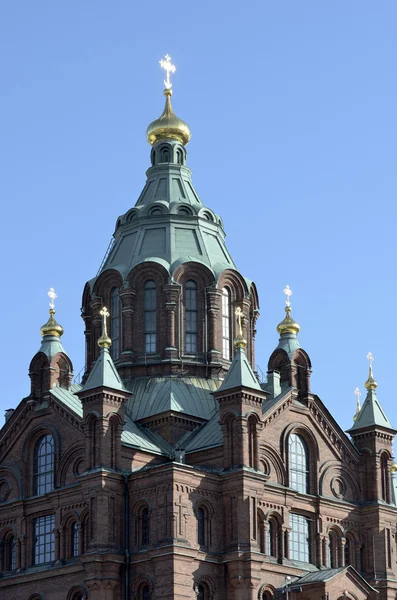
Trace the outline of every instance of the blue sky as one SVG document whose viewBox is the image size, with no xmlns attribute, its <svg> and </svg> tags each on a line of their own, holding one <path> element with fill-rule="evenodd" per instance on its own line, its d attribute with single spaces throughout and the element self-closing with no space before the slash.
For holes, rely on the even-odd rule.
<svg viewBox="0 0 397 600">
<path fill-rule="evenodd" d="M 283 317 L 283 287 L 291 285 L 293 315 L 301 324 L 300 340 L 313 362 L 312 387 L 344 428 L 349 428 L 355 408 L 354 387 L 363 385 L 367 375 L 366 353 L 373 351 L 379 398 L 391 421 L 397 426 L 394 395 L 396 352 L 392 328 L 396 291 L 396 206 L 397 4 L 390 0 L 375 3 L 370 0 L 213 2 L 145 2 L 93 0 L 62 2 L 24 0 L 0 4 L 1 95 L 0 164 L 2 287 L 0 306 L 2 318 L 2 389 L 0 408 L 14 407 L 29 391 L 28 364 L 40 345 L 40 327 L 47 317 L 49 287 L 57 289 L 57 318 L 65 329 L 63 341 L 78 373 L 84 364 L 83 323 L 79 314 L 84 283 L 95 275 L 110 240 L 117 217 L 133 206 L 144 184 L 150 149 L 145 138 L 146 127 L 163 109 L 161 58 L 168 51 L 176 65 L 173 101 L 175 112 L 189 123 L 192 133 L 188 161 L 200 199 L 224 218 L 228 247 L 241 272 L 258 284 L 262 314 L 258 323 L 257 361 L 263 372 L 278 338 L 275 327 Z"/>
</svg>

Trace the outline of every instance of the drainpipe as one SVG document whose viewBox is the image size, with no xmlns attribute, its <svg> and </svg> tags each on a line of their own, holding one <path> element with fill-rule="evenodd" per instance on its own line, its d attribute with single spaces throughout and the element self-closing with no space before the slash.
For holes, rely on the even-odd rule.
<svg viewBox="0 0 397 600">
<path fill-rule="evenodd" d="M 129 548 L 129 523 L 130 525 L 129 516 L 129 504 L 128 481 L 128 475 L 124 473 L 124 539 L 125 566 L 125 579 L 124 583 L 125 587 L 125 591 L 124 596 L 125 600 L 129 600 L 129 555 L 130 557 Z"/>
</svg>

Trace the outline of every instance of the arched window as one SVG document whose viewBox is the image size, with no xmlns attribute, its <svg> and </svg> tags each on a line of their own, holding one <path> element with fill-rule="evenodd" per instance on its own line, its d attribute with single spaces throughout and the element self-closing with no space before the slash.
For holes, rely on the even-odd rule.
<svg viewBox="0 0 397 600">
<path fill-rule="evenodd" d="M 120 315 L 120 297 L 118 288 L 113 288 L 111 292 L 110 299 L 110 331 L 112 342 L 110 349 L 113 360 L 118 360 L 120 355 L 120 322 L 121 324 Z"/>
<path fill-rule="evenodd" d="M 258 453 L 257 442 L 257 424 L 256 419 L 253 415 L 248 420 L 248 427 L 249 461 L 249 467 L 257 469 L 258 465 L 258 461 L 257 457 Z"/>
<path fill-rule="evenodd" d="M 13 534 L 8 534 L 3 543 L 3 557 L 4 565 L 2 570 L 7 571 L 13 571 L 16 567 L 16 539 Z"/>
<path fill-rule="evenodd" d="M 344 558 L 345 566 L 349 566 L 350 565 L 354 566 L 351 554 L 351 546 L 349 537 L 345 537 L 344 554 Z"/>
<path fill-rule="evenodd" d="M 144 600 L 150 600 L 150 591 L 149 586 L 145 585 L 142 589 L 141 595 L 141 599 Z"/>
<path fill-rule="evenodd" d="M 181 149 L 177 149 L 176 154 L 177 160 L 177 164 L 183 165 L 183 153 Z"/>
<path fill-rule="evenodd" d="M 231 332 L 230 309 L 230 292 L 228 288 L 223 288 L 222 293 L 222 329 L 223 351 L 223 358 L 227 360 L 231 360 Z"/>
<path fill-rule="evenodd" d="M 160 162 L 170 162 L 170 152 L 168 147 L 162 147 L 160 151 Z"/>
<path fill-rule="evenodd" d="M 149 510 L 147 507 L 142 510 L 141 517 L 141 545 L 145 546 L 149 544 L 150 532 L 150 521 Z"/>
<path fill-rule="evenodd" d="M 301 493 L 308 493 L 308 465 L 306 445 L 302 437 L 296 434 L 291 434 L 289 438 L 289 486 Z"/>
<path fill-rule="evenodd" d="M 207 600 L 206 591 L 203 585 L 202 586 L 201 584 L 197 586 L 196 589 L 197 600 Z"/>
<path fill-rule="evenodd" d="M 186 353 L 197 353 L 197 333 L 198 329 L 197 316 L 198 312 L 197 305 L 197 283 L 189 279 L 186 284 L 185 289 L 185 347 Z"/>
<path fill-rule="evenodd" d="M 54 441 L 52 435 L 46 434 L 37 441 L 34 454 L 34 490 L 36 495 L 43 495 L 53 490 L 54 486 Z"/>
<path fill-rule="evenodd" d="M 381 457 L 381 476 L 382 496 L 382 500 L 388 503 L 390 502 L 390 496 L 389 489 L 390 491 L 389 482 L 388 456 L 384 452 Z"/>
<path fill-rule="evenodd" d="M 310 562 L 310 550 L 309 527 L 309 522 L 304 516 L 292 513 L 290 516 L 290 554 L 289 558 L 294 561 L 306 562 Z"/>
<path fill-rule="evenodd" d="M 197 541 L 199 545 L 205 545 L 205 512 L 203 508 L 199 507 L 197 510 Z"/>
<path fill-rule="evenodd" d="M 277 557 L 278 553 L 277 552 L 277 537 L 278 531 L 277 522 L 273 519 L 269 519 L 267 526 L 266 533 L 266 553 L 268 556 Z"/>
<path fill-rule="evenodd" d="M 72 523 L 71 532 L 71 556 L 76 558 L 79 554 L 79 531 L 77 522 Z"/>
<path fill-rule="evenodd" d="M 157 321 L 156 298 L 156 285 L 154 281 L 150 280 L 145 283 L 144 292 L 144 320 L 145 342 L 145 353 L 156 353 L 156 337 Z"/>
</svg>

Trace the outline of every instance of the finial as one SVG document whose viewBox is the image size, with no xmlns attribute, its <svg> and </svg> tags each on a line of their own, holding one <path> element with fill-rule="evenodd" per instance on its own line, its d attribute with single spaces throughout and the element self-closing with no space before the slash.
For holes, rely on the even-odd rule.
<svg viewBox="0 0 397 600">
<path fill-rule="evenodd" d="M 108 336 L 107 329 L 107 319 L 110 315 L 106 307 L 103 307 L 100 311 L 100 315 L 101 315 L 103 319 L 102 326 L 102 334 L 100 338 L 98 340 L 98 346 L 102 348 L 108 348 L 110 347 L 112 342 L 110 337 Z"/>
<path fill-rule="evenodd" d="M 243 332 L 242 323 L 243 315 L 244 317 L 241 307 L 237 307 L 235 311 L 235 314 L 237 322 L 237 335 L 234 341 L 234 345 L 236 349 L 241 348 L 241 349 L 245 349 L 247 342 L 244 337 Z"/>
<path fill-rule="evenodd" d="M 292 319 L 291 314 L 291 308 L 290 297 L 292 294 L 292 290 L 288 284 L 283 291 L 286 297 L 285 304 L 286 302 L 285 313 L 286 311 L 286 316 L 283 321 L 279 323 L 277 327 L 277 331 L 281 334 L 291 333 L 296 335 L 300 329 L 300 325 Z"/>
<path fill-rule="evenodd" d="M 367 358 L 369 361 L 369 376 L 366 382 L 365 383 L 365 387 L 369 390 L 375 390 L 377 387 L 377 383 L 374 379 L 373 376 L 372 365 L 374 358 L 372 352 L 367 353 Z"/>
<path fill-rule="evenodd" d="M 356 421 L 361 409 L 360 399 L 361 395 L 360 389 L 357 386 L 354 391 L 354 393 L 357 399 L 356 404 L 356 412 L 353 418 L 354 422 Z"/>
<path fill-rule="evenodd" d="M 50 316 L 47 322 L 42 326 L 40 331 L 42 336 L 55 335 L 53 336 L 61 337 L 64 331 L 61 325 L 57 323 L 54 317 L 55 313 L 55 305 L 54 301 L 57 297 L 57 296 L 53 287 L 49 290 L 48 295 L 50 298 L 50 302 L 49 304 L 50 308 L 49 312 Z"/>
<path fill-rule="evenodd" d="M 170 78 L 170 73 L 175 73 L 176 69 L 175 65 L 171 63 L 170 55 L 166 54 L 164 59 L 159 60 L 160 65 L 166 72 L 166 78 L 164 81 L 165 88 L 164 93 L 166 100 L 164 110 L 160 117 L 149 124 L 146 134 L 150 144 L 153 145 L 162 140 L 175 140 L 185 146 L 190 140 L 191 134 L 189 126 L 181 119 L 176 116 L 171 105 L 172 85 Z"/>
<path fill-rule="evenodd" d="M 164 83 L 166 90 L 172 91 L 171 90 L 172 84 L 170 80 L 170 73 L 175 73 L 176 69 L 175 64 L 174 66 L 171 62 L 171 58 L 167 53 L 165 56 L 165 60 L 161 59 L 159 62 L 161 66 L 166 72 L 166 80 L 165 78 Z"/>
</svg>

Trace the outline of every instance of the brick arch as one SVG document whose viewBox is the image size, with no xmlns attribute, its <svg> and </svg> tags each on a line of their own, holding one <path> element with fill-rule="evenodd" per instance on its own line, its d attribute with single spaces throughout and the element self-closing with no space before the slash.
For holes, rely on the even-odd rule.
<svg viewBox="0 0 397 600">
<path fill-rule="evenodd" d="M 215 587 L 214 583 L 212 579 L 206 575 L 199 575 L 195 580 L 194 585 L 193 587 L 195 592 L 197 590 L 198 586 L 202 585 L 203 586 L 207 589 L 209 600 L 213 599 L 215 595 Z"/>
<path fill-rule="evenodd" d="M 66 485 L 69 473 L 72 466 L 76 463 L 79 458 L 85 458 L 85 445 L 82 445 L 81 442 L 77 442 L 70 447 L 64 454 L 59 462 L 59 466 L 55 475 L 56 487 L 63 487 Z"/>
<path fill-rule="evenodd" d="M 73 366 L 71 361 L 69 357 L 64 353 L 57 353 L 52 359 L 50 364 L 51 370 L 50 386 L 51 388 L 55 385 L 64 388 L 69 389 L 72 382 L 73 374 Z"/>
<path fill-rule="evenodd" d="M 262 584 L 259 589 L 258 592 L 258 600 L 262 600 L 270 598 L 273 599 L 275 596 L 276 590 L 273 586 L 266 584 Z M 268 597 L 265 597 L 267 593 Z"/>
<path fill-rule="evenodd" d="M 23 473 L 20 467 L 11 463 L 7 464 L 5 463 L 0 466 L 0 481 L 5 480 L 9 485 L 11 489 L 9 494 L 8 499 L 14 494 L 14 499 L 21 498 L 23 497 Z"/>
<path fill-rule="evenodd" d="M 245 280 L 239 272 L 233 269 L 225 269 L 221 274 L 217 282 L 217 286 L 220 290 L 227 286 L 230 290 L 232 295 L 232 302 L 242 302 L 244 299 L 249 297 L 249 291 Z"/>
<path fill-rule="evenodd" d="M 75 586 L 69 590 L 66 600 L 75 600 L 79 598 L 79 594 L 84 600 L 89 598 L 88 597 L 88 590 L 84 586 L 78 585 L 80 586 Z"/>
<path fill-rule="evenodd" d="M 333 475 L 337 478 L 342 480 L 346 487 L 346 493 L 344 496 L 348 500 L 359 495 L 359 483 L 354 472 L 353 472 L 345 466 L 342 468 L 340 462 L 336 461 L 327 461 L 321 465 L 319 471 L 320 475 L 319 480 L 319 494 L 324 495 L 327 484 L 327 478 L 329 479 Z M 329 485 L 331 485 L 331 481 L 329 481 Z"/>
<path fill-rule="evenodd" d="M 43 422 L 32 428 L 26 436 L 22 450 L 22 459 L 25 466 L 24 481 L 26 495 L 31 496 L 34 494 L 33 481 L 33 477 L 34 461 L 36 444 L 42 436 L 49 434 L 53 437 L 54 443 L 54 489 L 57 481 L 56 476 L 59 465 L 61 454 L 61 436 L 58 428 L 51 424 Z"/>
<path fill-rule="evenodd" d="M 318 471 L 317 467 L 319 459 L 319 448 L 317 439 L 312 430 L 305 424 L 300 422 L 296 422 L 287 426 L 282 433 L 280 440 L 286 467 L 287 484 L 288 486 L 289 472 L 289 439 L 291 434 L 297 434 L 303 439 L 306 445 L 308 454 L 307 459 L 307 464 L 309 472 L 309 486 L 308 493 L 314 494 L 318 494 Z"/>
<path fill-rule="evenodd" d="M 145 283 L 148 281 L 154 281 L 156 286 L 156 354 L 161 354 L 166 346 L 167 333 L 166 329 L 163 325 L 166 321 L 165 295 L 163 289 L 164 285 L 168 283 L 169 278 L 169 274 L 166 268 L 162 265 L 153 261 L 148 261 L 137 265 L 131 270 L 127 277 L 128 283 L 132 291 L 136 293 L 135 300 L 135 307 L 132 322 L 133 340 L 134 344 L 133 351 L 138 355 L 145 355 L 144 312 L 144 299 Z M 133 347 L 132 340 L 130 346 Z"/>
<path fill-rule="evenodd" d="M 134 599 L 138 599 L 138 595 L 141 589 L 146 585 L 149 587 L 150 594 L 152 594 L 155 588 L 154 582 L 152 578 L 147 574 L 138 575 L 131 586 L 132 596 Z"/>
<path fill-rule="evenodd" d="M 271 481 L 272 479 L 272 468 L 276 476 L 275 482 L 283 485 L 287 485 L 287 475 L 285 467 L 281 457 L 277 451 L 272 447 L 262 443 L 259 447 L 259 461 L 266 461 L 269 465 L 271 470 L 269 474 Z"/>
<path fill-rule="evenodd" d="M 30 596 L 29 596 L 28 600 L 46 600 L 44 595 L 40 593 L 34 593 Z"/>
<path fill-rule="evenodd" d="M 31 395 L 35 398 L 39 398 L 42 394 L 50 389 L 50 363 L 47 356 L 42 352 L 38 352 L 33 358 L 29 366 L 29 374 L 31 381 Z"/>
<path fill-rule="evenodd" d="M 109 308 L 110 295 L 110 291 L 115 287 L 121 288 L 123 284 L 123 279 L 119 271 L 115 269 L 108 269 L 100 274 L 96 280 L 93 287 L 93 296 L 96 296 L 102 298 L 103 304 Z"/>
<path fill-rule="evenodd" d="M 199 498 L 194 502 L 193 507 L 193 511 L 196 516 L 197 516 L 197 510 L 200 508 L 204 508 L 207 510 L 209 518 L 212 518 L 214 515 L 214 508 L 212 504 L 207 499 Z"/>
<path fill-rule="evenodd" d="M 17 534 L 17 529 L 15 525 L 11 524 L 6 524 L 0 531 L 0 543 L 5 540 L 12 536 L 15 537 Z"/>
</svg>

